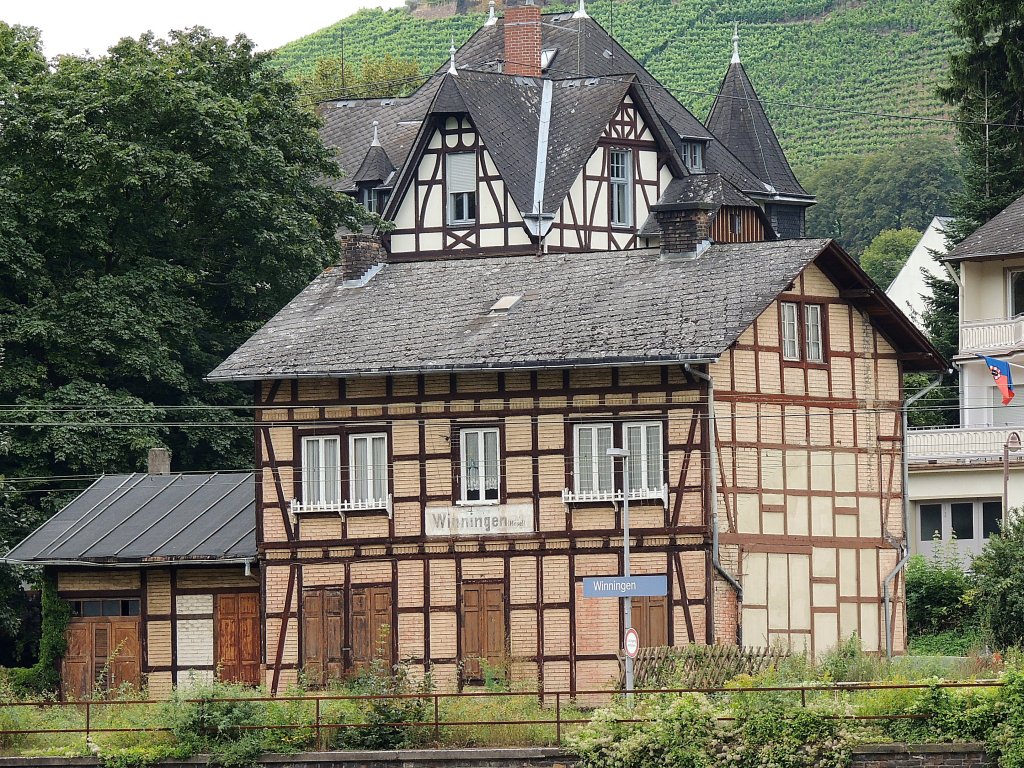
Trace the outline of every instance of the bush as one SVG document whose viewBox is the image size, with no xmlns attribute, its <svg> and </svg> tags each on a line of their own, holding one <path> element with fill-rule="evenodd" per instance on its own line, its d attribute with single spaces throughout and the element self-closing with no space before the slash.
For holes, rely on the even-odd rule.
<svg viewBox="0 0 1024 768">
<path fill-rule="evenodd" d="M 13 668 L 8 670 L 10 684 L 17 693 L 25 695 L 41 695 L 58 692 L 60 685 L 60 661 L 67 648 L 66 632 L 71 616 L 71 606 L 59 597 L 55 576 L 49 575 L 43 577 L 41 587 L 41 599 L 42 621 L 38 660 L 34 666 L 26 668 Z"/>
<path fill-rule="evenodd" d="M 911 557 L 906 569 L 906 595 L 908 632 L 912 636 L 962 630 L 975 624 L 975 611 L 972 603 L 974 594 L 974 579 L 961 567 L 955 543 L 937 547 L 932 558 L 928 559 L 921 555 Z"/>
<path fill-rule="evenodd" d="M 982 552 L 974 559 L 972 566 L 976 581 L 975 601 L 985 633 L 996 648 L 1006 648 L 1021 645 L 1024 640 L 1024 522 L 1020 518 L 1020 510 L 1010 510 L 1010 524 L 998 534 L 991 537 Z"/>
<path fill-rule="evenodd" d="M 364 727 L 339 729 L 333 741 L 334 748 L 372 750 L 397 749 L 419 746 L 427 740 L 431 731 L 427 728 L 405 726 L 401 723 L 424 722 L 433 715 L 429 695 L 433 688 L 430 673 L 426 674 L 419 684 L 414 683 L 406 666 L 400 664 L 392 668 L 378 659 L 373 661 L 366 671 L 350 683 L 351 693 L 372 696 L 402 695 L 410 698 L 392 699 L 369 699 L 367 705 L 356 710 L 355 716 L 368 725 Z"/>
</svg>

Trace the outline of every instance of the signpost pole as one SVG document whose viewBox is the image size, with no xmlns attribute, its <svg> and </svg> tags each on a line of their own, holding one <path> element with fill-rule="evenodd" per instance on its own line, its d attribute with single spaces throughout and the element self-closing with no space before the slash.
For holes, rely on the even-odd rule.
<svg viewBox="0 0 1024 768">
<path fill-rule="evenodd" d="M 627 578 L 631 577 L 630 554 L 629 481 L 629 452 L 627 448 L 610 448 L 607 452 L 609 456 L 622 458 L 623 482 L 623 498 L 622 515 L 623 537 L 623 576 Z M 628 703 L 632 703 L 632 693 L 634 685 L 634 661 L 631 655 L 626 654 L 624 663 L 625 669 L 625 688 Z M 631 597 L 627 595 L 623 606 L 624 634 L 632 628 L 631 615 Z"/>
</svg>

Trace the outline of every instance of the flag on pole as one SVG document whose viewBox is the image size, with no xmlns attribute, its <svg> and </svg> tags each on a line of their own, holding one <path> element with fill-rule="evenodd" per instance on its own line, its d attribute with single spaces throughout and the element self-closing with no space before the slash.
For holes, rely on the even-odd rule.
<svg viewBox="0 0 1024 768">
<path fill-rule="evenodd" d="M 1006 361 L 981 355 L 977 355 L 985 361 L 996 385 L 1002 395 L 1002 405 L 1008 405 L 1015 396 L 1014 387 L 1011 376 L 1010 364 Z"/>
</svg>

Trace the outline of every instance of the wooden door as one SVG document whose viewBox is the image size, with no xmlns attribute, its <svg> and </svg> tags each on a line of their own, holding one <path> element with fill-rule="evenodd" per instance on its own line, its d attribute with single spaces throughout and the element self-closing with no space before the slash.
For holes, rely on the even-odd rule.
<svg viewBox="0 0 1024 768">
<path fill-rule="evenodd" d="M 261 643 L 261 625 L 259 611 L 259 596 L 257 592 L 216 595 L 215 613 L 216 627 L 216 663 L 220 680 L 250 685 L 258 685 L 260 681 Z"/>
<path fill-rule="evenodd" d="M 302 626 L 303 670 L 307 684 L 321 688 L 330 680 L 341 679 L 344 665 L 343 648 L 343 597 L 341 587 L 303 589 L 302 606 Z"/>
<path fill-rule="evenodd" d="M 632 597 L 632 625 L 637 631 L 641 647 L 659 647 L 668 645 L 668 621 L 667 598 L 663 596 L 657 597 Z"/>
<path fill-rule="evenodd" d="M 392 635 L 392 588 L 388 586 L 368 586 L 351 589 L 351 596 L 352 666 L 357 670 L 365 669 L 374 659 L 383 659 L 390 667 L 394 662 Z"/>
<path fill-rule="evenodd" d="M 76 617 L 70 621 L 67 633 L 68 646 L 62 662 L 62 678 L 65 698 L 78 699 L 92 696 L 96 692 L 104 692 L 128 684 L 138 688 L 140 684 L 140 620 L 136 617 Z"/>
<path fill-rule="evenodd" d="M 505 642 L 506 636 L 504 602 L 504 588 L 501 582 L 463 584 L 461 621 L 463 674 L 466 681 L 483 681 L 482 659 L 496 665 L 505 655 Z"/>
</svg>

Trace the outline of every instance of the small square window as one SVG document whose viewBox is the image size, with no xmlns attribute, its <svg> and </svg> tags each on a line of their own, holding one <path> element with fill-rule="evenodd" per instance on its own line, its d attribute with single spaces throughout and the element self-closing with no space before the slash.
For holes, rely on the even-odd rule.
<svg viewBox="0 0 1024 768">
<path fill-rule="evenodd" d="M 302 480 L 303 502 L 308 505 L 318 505 L 329 506 L 340 502 L 340 438 L 336 436 L 312 436 L 302 438 Z"/>
<path fill-rule="evenodd" d="M 636 490 L 656 491 L 662 488 L 664 482 L 663 475 L 662 446 L 662 426 L 660 422 L 640 422 L 625 424 L 626 447 L 629 451 L 629 483 L 631 491 Z"/>
<path fill-rule="evenodd" d="M 87 617 L 97 617 L 103 615 L 103 605 L 102 601 L 96 600 L 84 600 L 82 603 L 82 616 Z"/>
<path fill-rule="evenodd" d="M 951 520 L 951 526 L 952 532 L 956 539 L 961 540 L 968 540 L 974 538 L 974 504 L 971 502 L 962 502 L 950 504 Z"/>
<path fill-rule="evenodd" d="M 350 470 L 351 502 L 382 502 L 388 497 L 388 463 L 386 434 L 376 434 L 354 435 L 350 438 Z"/>
</svg>

